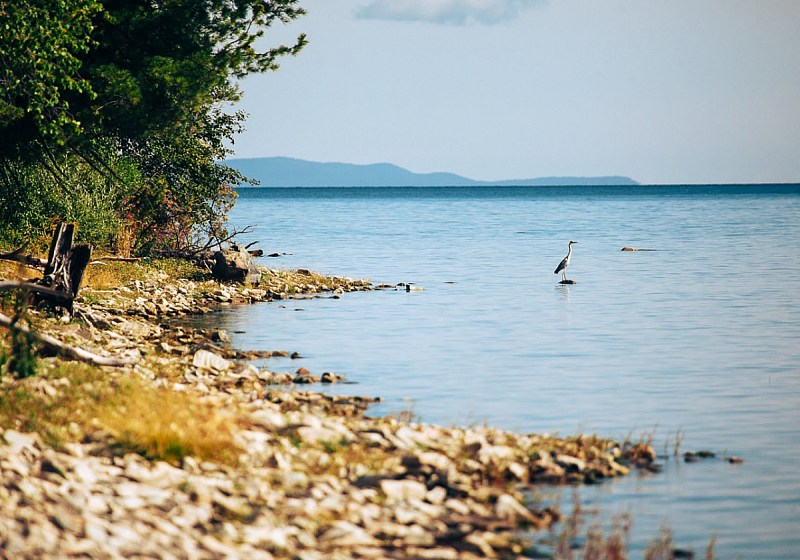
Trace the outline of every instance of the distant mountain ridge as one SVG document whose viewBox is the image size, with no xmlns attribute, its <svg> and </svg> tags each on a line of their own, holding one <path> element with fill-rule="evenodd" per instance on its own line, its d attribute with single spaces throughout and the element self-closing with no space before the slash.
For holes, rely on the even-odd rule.
<svg viewBox="0 0 800 560">
<path fill-rule="evenodd" d="M 556 186 L 579 185 L 638 185 L 639 183 L 628 177 L 620 176 L 585 177 L 543 177 L 539 178 L 495 181 L 479 181 L 451 173 L 415 173 L 395 165 L 386 163 L 364 165 L 341 163 L 322 163 L 284 157 L 228 159 L 225 164 L 239 171 L 248 178 L 259 180 L 261 187 L 393 187 L 400 186 L 423 187 L 464 186 Z"/>
</svg>

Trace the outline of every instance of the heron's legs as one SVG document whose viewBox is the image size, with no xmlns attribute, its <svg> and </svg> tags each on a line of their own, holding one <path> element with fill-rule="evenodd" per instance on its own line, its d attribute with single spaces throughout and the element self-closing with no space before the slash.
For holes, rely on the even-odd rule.
<svg viewBox="0 0 800 560">
<path fill-rule="evenodd" d="M 562 280 L 565 281 L 566 281 L 566 267 L 564 267 L 564 269 L 562 271 Z"/>
</svg>

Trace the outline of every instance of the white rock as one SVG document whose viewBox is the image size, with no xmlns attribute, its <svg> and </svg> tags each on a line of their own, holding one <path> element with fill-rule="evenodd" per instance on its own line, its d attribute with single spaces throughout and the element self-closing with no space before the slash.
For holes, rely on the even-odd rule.
<svg viewBox="0 0 800 560">
<path fill-rule="evenodd" d="M 376 546 L 381 543 L 374 537 L 370 535 L 363 529 L 349 522 L 340 520 L 333 523 L 331 527 L 320 538 L 320 542 L 324 544 L 331 544 L 338 547 L 361 546 Z"/>
<path fill-rule="evenodd" d="M 29 533 L 27 539 L 29 547 L 38 552 L 52 552 L 55 548 L 57 544 L 59 536 L 59 531 L 53 524 L 46 520 L 41 519 L 29 526 Z"/>
<path fill-rule="evenodd" d="M 465 538 L 465 542 L 475 545 L 480 549 L 483 556 L 490 558 L 496 557 L 496 554 L 494 550 L 490 545 L 484 535 L 477 531 L 470 534 Z"/>
<path fill-rule="evenodd" d="M 201 349 L 194 354 L 193 361 L 193 365 L 196 367 L 218 371 L 225 371 L 231 368 L 234 363 L 212 352 Z"/>
<path fill-rule="evenodd" d="M 537 520 L 533 513 L 512 496 L 508 494 L 501 494 L 498 498 L 495 508 L 496 514 L 500 517 L 512 520 L 523 520 L 532 522 L 536 522 Z"/>
<path fill-rule="evenodd" d="M 578 470 L 582 472 L 586 469 L 586 464 L 583 460 L 567 455 L 561 454 L 556 457 L 555 461 L 563 466 L 570 465 L 577 467 Z"/>
<path fill-rule="evenodd" d="M 297 429 L 297 434 L 303 442 L 312 444 L 320 442 L 338 442 L 343 439 L 343 435 L 338 431 L 324 427 L 303 426 Z"/>
<path fill-rule="evenodd" d="M 266 409 L 262 409 L 251 413 L 247 419 L 257 426 L 272 430 L 282 428 L 286 426 L 286 420 L 284 414 L 276 410 Z"/>
<path fill-rule="evenodd" d="M 237 550 L 234 547 L 224 544 L 217 539 L 210 535 L 204 535 L 200 537 L 200 542 L 206 549 L 223 557 L 228 558 L 238 558 Z"/>
<path fill-rule="evenodd" d="M 418 500 L 410 500 L 410 504 L 418 513 L 418 519 L 422 513 L 429 518 L 437 518 L 443 515 L 445 509 L 440 505 L 434 505 Z M 427 523 L 425 523 L 426 527 Z"/>
<path fill-rule="evenodd" d="M 259 371 L 256 367 L 251 364 L 236 364 L 233 369 L 233 373 L 245 377 L 257 378 Z"/>
<path fill-rule="evenodd" d="M 514 462 L 509 465 L 508 469 L 517 479 L 522 480 L 526 480 L 528 476 L 528 469 L 524 465 Z"/>
<path fill-rule="evenodd" d="M 192 527 L 205 524 L 211 519 L 212 513 L 210 505 L 202 506 L 195 506 L 186 504 L 179 507 L 170 512 L 170 521 L 178 527 L 188 530 Z"/>
<path fill-rule="evenodd" d="M 99 515 L 106 515 L 109 511 L 109 506 L 105 497 L 97 494 L 91 494 L 86 499 L 86 505 L 85 507 L 88 512 Z"/>
<path fill-rule="evenodd" d="M 106 541 L 108 537 L 108 533 L 106 529 L 106 523 L 99 519 L 93 516 L 85 518 L 85 534 L 88 539 L 97 543 L 102 543 Z"/>
<path fill-rule="evenodd" d="M 444 506 L 451 510 L 462 515 L 468 515 L 472 512 L 467 504 L 457 499 L 452 498 L 444 501 Z"/>
<path fill-rule="evenodd" d="M 299 534 L 299 528 L 291 526 L 285 527 L 271 527 L 260 524 L 248 525 L 243 528 L 243 541 L 249 544 L 266 548 L 273 551 L 286 551 L 290 549 L 291 545 L 290 537 Z"/>
<path fill-rule="evenodd" d="M 216 490 L 212 495 L 212 501 L 216 508 L 220 509 L 227 515 L 231 515 L 239 517 L 247 517 L 252 513 L 252 509 L 246 501 L 236 496 L 228 496 Z"/>
<path fill-rule="evenodd" d="M 116 485 L 114 489 L 117 495 L 124 499 L 128 499 L 129 503 L 135 504 L 137 501 L 141 501 L 147 505 L 156 506 L 160 506 L 170 499 L 173 493 L 168 490 L 159 488 L 145 484 L 139 484 L 131 482 L 127 482 Z M 127 506 L 130 510 L 133 507 Z"/>
<path fill-rule="evenodd" d="M 415 499 L 420 500 L 424 499 L 427 493 L 427 489 L 425 485 L 420 482 L 412 480 L 399 480 L 385 479 L 380 481 L 380 485 L 381 489 L 388 499 L 393 500 L 405 501 L 411 499 Z"/>
<path fill-rule="evenodd" d="M 422 526 L 415 524 L 409 528 L 409 532 L 404 538 L 404 544 L 411 546 L 420 546 L 429 547 L 435 545 L 435 536 L 426 530 Z"/>
<path fill-rule="evenodd" d="M 13 472 L 19 474 L 22 478 L 27 478 L 30 473 L 29 463 L 23 461 L 18 454 L 11 454 L 7 460 L 0 461 L 0 470 L 8 472 Z"/>
<path fill-rule="evenodd" d="M 441 505 L 444 501 L 447 494 L 446 489 L 440 486 L 436 486 L 427 492 L 425 499 L 430 503 L 436 505 Z"/>
<path fill-rule="evenodd" d="M 434 467 L 439 470 L 447 470 L 451 463 L 450 459 L 446 456 L 440 453 L 432 452 L 424 452 L 419 455 L 418 458 L 423 465 L 429 465 Z"/>
<path fill-rule="evenodd" d="M 115 548 L 119 549 L 122 554 L 133 554 L 138 552 L 138 549 L 144 539 L 141 535 L 125 523 L 114 523 L 109 525 L 108 529 L 110 533 L 109 543 Z"/>
<path fill-rule="evenodd" d="M 483 464 L 487 464 L 491 462 L 512 461 L 515 457 L 515 450 L 506 446 L 496 446 L 485 444 L 483 444 L 479 452 L 479 459 Z"/>
<path fill-rule="evenodd" d="M 340 514 L 345 511 L 347 506 L 346 499 L 340 495 L 330 495 L 319 501 L 319 508 L 328 512 L 333 512 L 337 514 Z"/>
<path fill-rule="evenodd" d="M 27 478 L 23 478 L 16 483 L 25 498 L 32 502 L 39 502 L 42 498 L 42 491 L 40 487 Z"/>
<path fill-rule="evenodd" d="M 3 436 L 5 442 L 9 445 L 11 453 L 18 453 L 23 450 L 27 450 L 31 452 L 34 457 L 39 455 L 40 441 L 40 436 L 36 433 L 28 434 L 24 434 L 12 429 L 4 431 Z"/>
<path fill-rule="evenodd" d="M 437 560 L 457 560 L 459 557 L 458 553 L 455 549 L 447 547 L 424 548 L 410 547 L 403 552 L 412 558 L 417 558 Z"/>
<path fill-rule="evenodd" d="M 323 560 L 325 557 L 322 552 L 315 550 L 302 550 L 297 552 L 296 558 L 299 560 Z"/>
<path fill-rule="evenodd" d="M 187 479 L 187 473 L 183 470 L 175 467 L 163 461 L 159 461 L 154 465 L 152 469 L 133 463 L 126 465 L 125 474 L 127 477 L 140 482 L 145 482 L 149 485 L 159 488 L 167 488 L 175 486 L 183 482 Z"/>
</svg>

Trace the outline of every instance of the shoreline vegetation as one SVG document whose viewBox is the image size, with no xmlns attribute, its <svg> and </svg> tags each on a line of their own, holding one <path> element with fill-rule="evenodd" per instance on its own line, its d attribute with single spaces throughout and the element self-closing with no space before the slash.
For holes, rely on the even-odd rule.
<svg viewBox="0 0 800 560">
<path fill-rule="evenodd" d="M 310 383 L 335 383 L 342 378 L 328 371 L 317 375 L 299 367 L 293 375 L 256 368 L 251 362 L 289 354 L 293 349 L 240 352 L 231 347 L 225 331 L 197 329 L 173 319 L 211 312 L 229 305 L 312 297 L 340 297 L 357 290 L 400 289 L 394 285 L 374 285 L 366 280 L 322 276 L 307 270 L 262 269 L 259 286 L 219 282 L 190 262 L 171 259 L 146 259 L 136 262 L 108 262 L 90 265 L 72 315 L 16 308 L 32 329 L 101 355 L 133 362 L 120 367 L 90 365 L 56 357 L 40 357 L 12 335 L 3 335 L 0 377 L 0 549 L 7 558 L 300 558 L 420 558 L 455 559 L 532 557 L 625 559 L 630 518 L 617 517 L 605 531 L 593 524 L 579 535 L 584 518 L 578 503 L 568 515 L 542 497 L 555 485 L 594 483 L 613 477 L 660 470 L 651 439 L 618 442 L 591 435 L 568 437 L 515 433 L 491 427 L 447 427 L 416 423 L 407 412 L 385 417 L 369 417 L 368 408 L 377 398 L 331 396 L 308 390 Z M 680 557 L 666 529 L 648 547 L 647 560 Z M 0 263 L 0 277 L 20 276 L 24 268 Z M 11 372 L 10 361 L 27 361 L 26 376 Z M 11 296 L 3 295 L 3 312 L 10 312 Z M 706 556 L 713 559 L 713 541 Z"/>
</svg>

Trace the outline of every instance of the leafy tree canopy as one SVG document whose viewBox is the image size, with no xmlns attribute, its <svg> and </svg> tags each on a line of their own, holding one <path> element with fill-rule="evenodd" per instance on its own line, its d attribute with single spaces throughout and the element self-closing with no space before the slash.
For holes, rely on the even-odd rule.
<svg viewBox="0 0 800 560">
<path fill-rule="evenodd" d="M 280 56 L 297 54 L 307 42 L 301 34 L 295 44 L 259 50 L 257 42 L 274 23 L 289 23 L 305 13 L 296 0 L 62 0 L 0 1 L 0 199 L 34 194 L 32 179 L 47 169 L 61 189 L 68 189 L 75 166 L 86 166 L 109 179 L 107 187 L 117 191 L 116 211 L 144 234 L 165 223 L 182 232 L 184 243 L 197 224 L 231 203 L 231 185 L 245 178 L 217 162 L 226 157 L 225 141 L 242 129 L 243 113 L 227 114 L 223 108 L 241 96 L 233 81 L 249 74 L 277 69 Z M 157 244 L 156 234 L 143 243 Z M 8 219 L 0 207 L 0 220 Z"/>
</svg>

